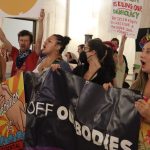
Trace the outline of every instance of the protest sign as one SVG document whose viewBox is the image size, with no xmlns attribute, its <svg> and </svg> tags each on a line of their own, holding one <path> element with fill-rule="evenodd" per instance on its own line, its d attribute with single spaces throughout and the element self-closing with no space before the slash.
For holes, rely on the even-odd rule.
<svg viewBox="0 0 150 150">
<path fill-rule="evenodd" d="M 27 123 L 25 137 L 25 145 L 26 149 L 36 149 L 34 148 L 43 149 L 51 149 L 59 148 L 65 150 L 82 150 L 86 149 L 91 150 L 114 150 L 112 149 L 121 150 L 137 150 L 140 121 L 140 118 L 136 109 L 135 108 L 135 101 L 142 97 L 133 91 L 126 89 L 120 89 L 112 88 L 106 93 L 103 88 L 98 85 L 88 81 L 86 81 L 81 78 L 66 72 L 60 71 L 55 72 L 47 71 L 42 76 L 32 73 L 26 73 L 24 77 L 25 80 L 26 98 L 28 102 L 27 109 Z"/>
<path fill-rule="evenodd" d="M 143 4 L 144 0 L 112 0 L 112 6 L 110 26 L 110 31 L 113 32 L 120 34 L 125 34 L 128 36 L 126 37 L 134 38 L 136 39 L 138 32 L 140 24 L 141 16 L 143 8 Z"/>
<path fill-rule="evenodd" d="M 24 88 L 23 75 L 22 73 L 15 76 L 0 84 L 0 150 L 11 150 L 9 149 L 18 150 L 23 149 L 24 145 L 23 142 L 24 138 L 25 124 L 26 119 L 25 112 L 25 103 Z"/>
</svg>

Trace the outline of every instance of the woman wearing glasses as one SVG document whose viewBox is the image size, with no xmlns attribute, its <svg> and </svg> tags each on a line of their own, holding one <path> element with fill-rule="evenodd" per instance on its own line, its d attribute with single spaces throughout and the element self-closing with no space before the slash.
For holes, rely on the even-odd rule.
<svg viewBox="0 0 150 150">
<path fill-rule="evenodd" d="M 113 58 L 113 51 L 109 48 L 104 45 L 101 40 L 97 39 L 93 39 L 89 41 L 88 41 L 85 46 L 84 55 L 83 57 L 86 57 L 83 59 L 87 59 L 87 63 L 85 63 L 77 67 L 73 70 L 73 73 L 84 78 L 86 80 L 91 81 L 105 87 L 106 83 L 108 87 L 113 85 L 113 80 L 115 77 L 115 64 Z"/>
</svg>

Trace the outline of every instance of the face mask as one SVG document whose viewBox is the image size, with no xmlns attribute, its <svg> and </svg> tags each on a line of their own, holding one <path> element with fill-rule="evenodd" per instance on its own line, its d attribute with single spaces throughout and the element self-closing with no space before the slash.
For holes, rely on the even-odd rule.
<svg viewBox="0 0 150 150">
<path fill-rule="evenodd" d="M 87 57 L 85 52 L 84 51 L 80 53 L 79 59 L 81 63 L 87 64 L 88 62 L 87 61 Z"/>
</svg>

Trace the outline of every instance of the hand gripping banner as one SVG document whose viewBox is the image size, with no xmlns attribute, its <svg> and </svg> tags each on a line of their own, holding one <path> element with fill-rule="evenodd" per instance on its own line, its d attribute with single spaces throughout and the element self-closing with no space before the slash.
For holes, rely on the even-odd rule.
<svg viewBox="0 0 150 150">
<path fill-rule="evenodd" d="M 142 97 L 135 92 L 127 89 L 120 89 L 112 88 L 106 93 L 103 88 L 98 85 L 91 82 L 88 82 L 77 76 L 61 71 L 53 72 L 49 70 L 41 76 L 33 73 L 26 73 L 24 76 L 25 90 L 27 103 L 27 119 L 25 139 L 25 145 L 26 149 L 48 149 L 52 150 L 56 149 L 63 150 L 129 150 L 137 150 L 140 118 L 134 106 L 135 101 Z"/>
</svg>

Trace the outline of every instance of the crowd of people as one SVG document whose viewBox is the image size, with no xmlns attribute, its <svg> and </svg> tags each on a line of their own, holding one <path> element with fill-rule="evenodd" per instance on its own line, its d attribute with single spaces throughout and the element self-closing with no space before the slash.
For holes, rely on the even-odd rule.
<svg viewBox="0 0 150 150">
<path fill-rule="evenodd" d="M 125 81 L 128 74 L 128 66 L 127 61 L 123 53 L 125 44 L 127 39 L 126 35 L 123 35 L 119 47 L 119 41 L 116 37 L 109 41 L 104 41 L 98 38 L 92 39 L 85 43 L 78 46 L 79 59 L 77 60 L 74 58 L 71 52 L 67 52 L 66 55 L 67 61 L 63 60 L 62 54 L 72 38 L 64 36 L 58 34 L 54 34 L 48 37 L 44 43 L 42 48 L 41 46 L 43 37 L 43 22 L 45 15 L 44 10 L 41 10 L 39 20 L 39 28 L 37 37 L 33 51 L 30 48 L 33 43 L 33 35 L 29 31 L 25 30 L 19 32 L 18 37 L 19 49 L 13 46 L 10 41 L 7 40 L 7 36 L 0 27 L 0 39 L 3 44 L 0 48 L 0 82 L 5 81 L 6 79 L 6 61 L 13 61 L 11 76 L 23 71 L 32 71 L 41 74 L 50 68 L 54 71 L 58 69 L 61 69 L 72 73 L 83 78 L 84 79 L 98 84 L 104 87 L 105 91 L 112 87 L 123 88 L 129 88 L 129 86 Z M 136 90 L 140 91 L 143 95 L 143 99 L 138 100 L 135 105 L 143 120 L 149 124 L 150 124 L 150 104 L 146 100 L 150 98 L 150 91 L 149 93 L 150 85 L 150 38 L 142 45 L 142 51 L 140 59 L 141 61 L 141 69 L 137 78 L 133 83 L 130 88 Z M 71 67 L 70 64 L 76 64 L 76 67 Z"/>
</svg>

